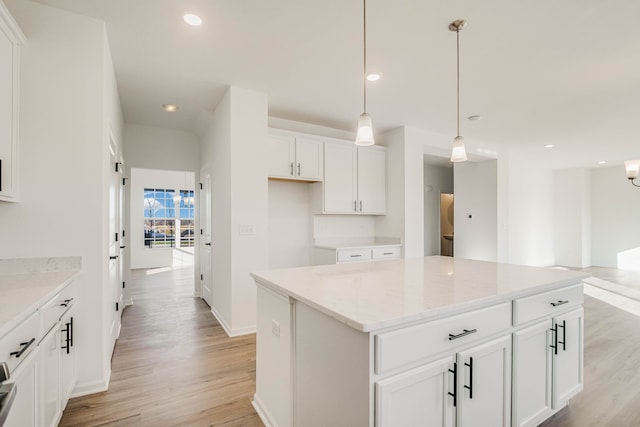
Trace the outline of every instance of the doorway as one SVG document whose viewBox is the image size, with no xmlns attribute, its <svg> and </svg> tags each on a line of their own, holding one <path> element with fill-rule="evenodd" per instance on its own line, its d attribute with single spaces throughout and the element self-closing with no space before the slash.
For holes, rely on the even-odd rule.
<svg viewBox="0 0 640 427">
<path fill-rule="evenodd" d="M 447 158 L 425 155 L 424 160 L 424 256 L 440 255 L 452 250 L 452 241 L 444 240 L 442 236 L 441 213 L 441 195 L 446 194 L 454 195 L 454 176 L 452 163 Z M 452 233 L 445 233 L 453 235 L 452 230 L 446 229 Z"/>
<path fill-rule="evenodd" d="M 440 193 L 440 240 L 441 238 L 440 247 L 440 255 L 445 256 L 454 256 L 454 195 L 451 193 Z"/>
</svg>

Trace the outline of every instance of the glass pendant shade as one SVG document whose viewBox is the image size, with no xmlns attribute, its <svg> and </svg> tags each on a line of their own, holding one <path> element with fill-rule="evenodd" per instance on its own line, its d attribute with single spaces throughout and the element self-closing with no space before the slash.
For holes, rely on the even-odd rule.
<svg viewBox="0 0 640 427">
<path fill-rule="evenodd" d="M 359 118 L 358 123 L 357 133 L 356 137 L 355 144 L 359 146 L 370 146 L 375 144 L 372 127 L 372 121 L 370 115 L 367 113 L 362 113 Z"/>
<path fill-rule="evenodd" d="M 467 161 L 466 149 L 465 146 L 464 141 L 462 136 L 456 136 L 453 141 L 452 152 L 450 160 L 452 162 L 460 162 Z"/>
<path fill-rule="evenodd" d="M 640 170 L 640 160 L 627 160 L 629 161 L 625 161 L 625 166 L 627 177 L 628 179 L 632 180 L 638 178 Z"/>
</svg>

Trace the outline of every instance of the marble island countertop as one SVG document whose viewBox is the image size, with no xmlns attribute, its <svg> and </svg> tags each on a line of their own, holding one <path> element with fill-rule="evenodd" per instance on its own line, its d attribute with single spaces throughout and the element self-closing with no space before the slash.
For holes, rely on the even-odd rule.
<svg viewBox="0 0 640 427">
<path fill-rule="evenodd" d="M 448 257 L 433 256 L 422 258 L 330 265 L 263 271 L 251 273 L 258 283 L 302 302 L 362 332 L 369 332 L 416 320 L 431 318 L 479 307 L 577 283 L 591 275 L 581 272 L 479 261 Z"/>
<path fill-rule="evenodd" d="M 81 257 L 60 257 L 56 258 L 0 259 L 0 338 L 32 313 L 42 304 L 52 297 L 60 290 L 80 275 L 81 271 Z"/>
</svg>

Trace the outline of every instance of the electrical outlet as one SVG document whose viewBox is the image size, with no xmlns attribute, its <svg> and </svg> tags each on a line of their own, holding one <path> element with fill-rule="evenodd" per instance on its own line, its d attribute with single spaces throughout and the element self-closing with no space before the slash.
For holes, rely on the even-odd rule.
<svg viewBox="0 0 640 427">
<path fill-rule="evenodd" d="M 274 320 L 272 318 L 272 333 L 275 337 L 279 338 L 280 336 L 280 324 Z"/>
<path fill-rule="evenodd" d="M 254 235 L 254 225 L 252 224 L 240 224 L 239 227 L 239 235 L 245 236 Z"/>
</svg>

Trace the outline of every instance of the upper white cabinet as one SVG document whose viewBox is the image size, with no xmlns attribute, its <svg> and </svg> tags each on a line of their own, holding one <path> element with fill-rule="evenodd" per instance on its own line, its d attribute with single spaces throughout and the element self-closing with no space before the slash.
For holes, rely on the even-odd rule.
<svg viewBox="0 0 640 427">
<path fill-rule="evenodd" d="M 18 157 L 18 111 L 19 77 L 19 50 L 26 38 L 2 1 L 0 0 L 0 201 L 17 201 Z"/>
<path fill-rule="evenodd" d="M 344 144 L 334 143 L 325 143 L 324 151 L 325 165 L 325 170 L 323 186 L 323 213 L 384 215 L 386 211 L 386 152 L 383 148 L 375 147 L 367 148 Z"/>
<path fill-rule="evenodd" d="M 271 132 L 269 136 L 270 150 L 270 156 L 269 177 L 292 180 L 313 181 L 321 181 L 323 177 L 323 140 L 300 136 L 281 132 Z"/>
</svg>

